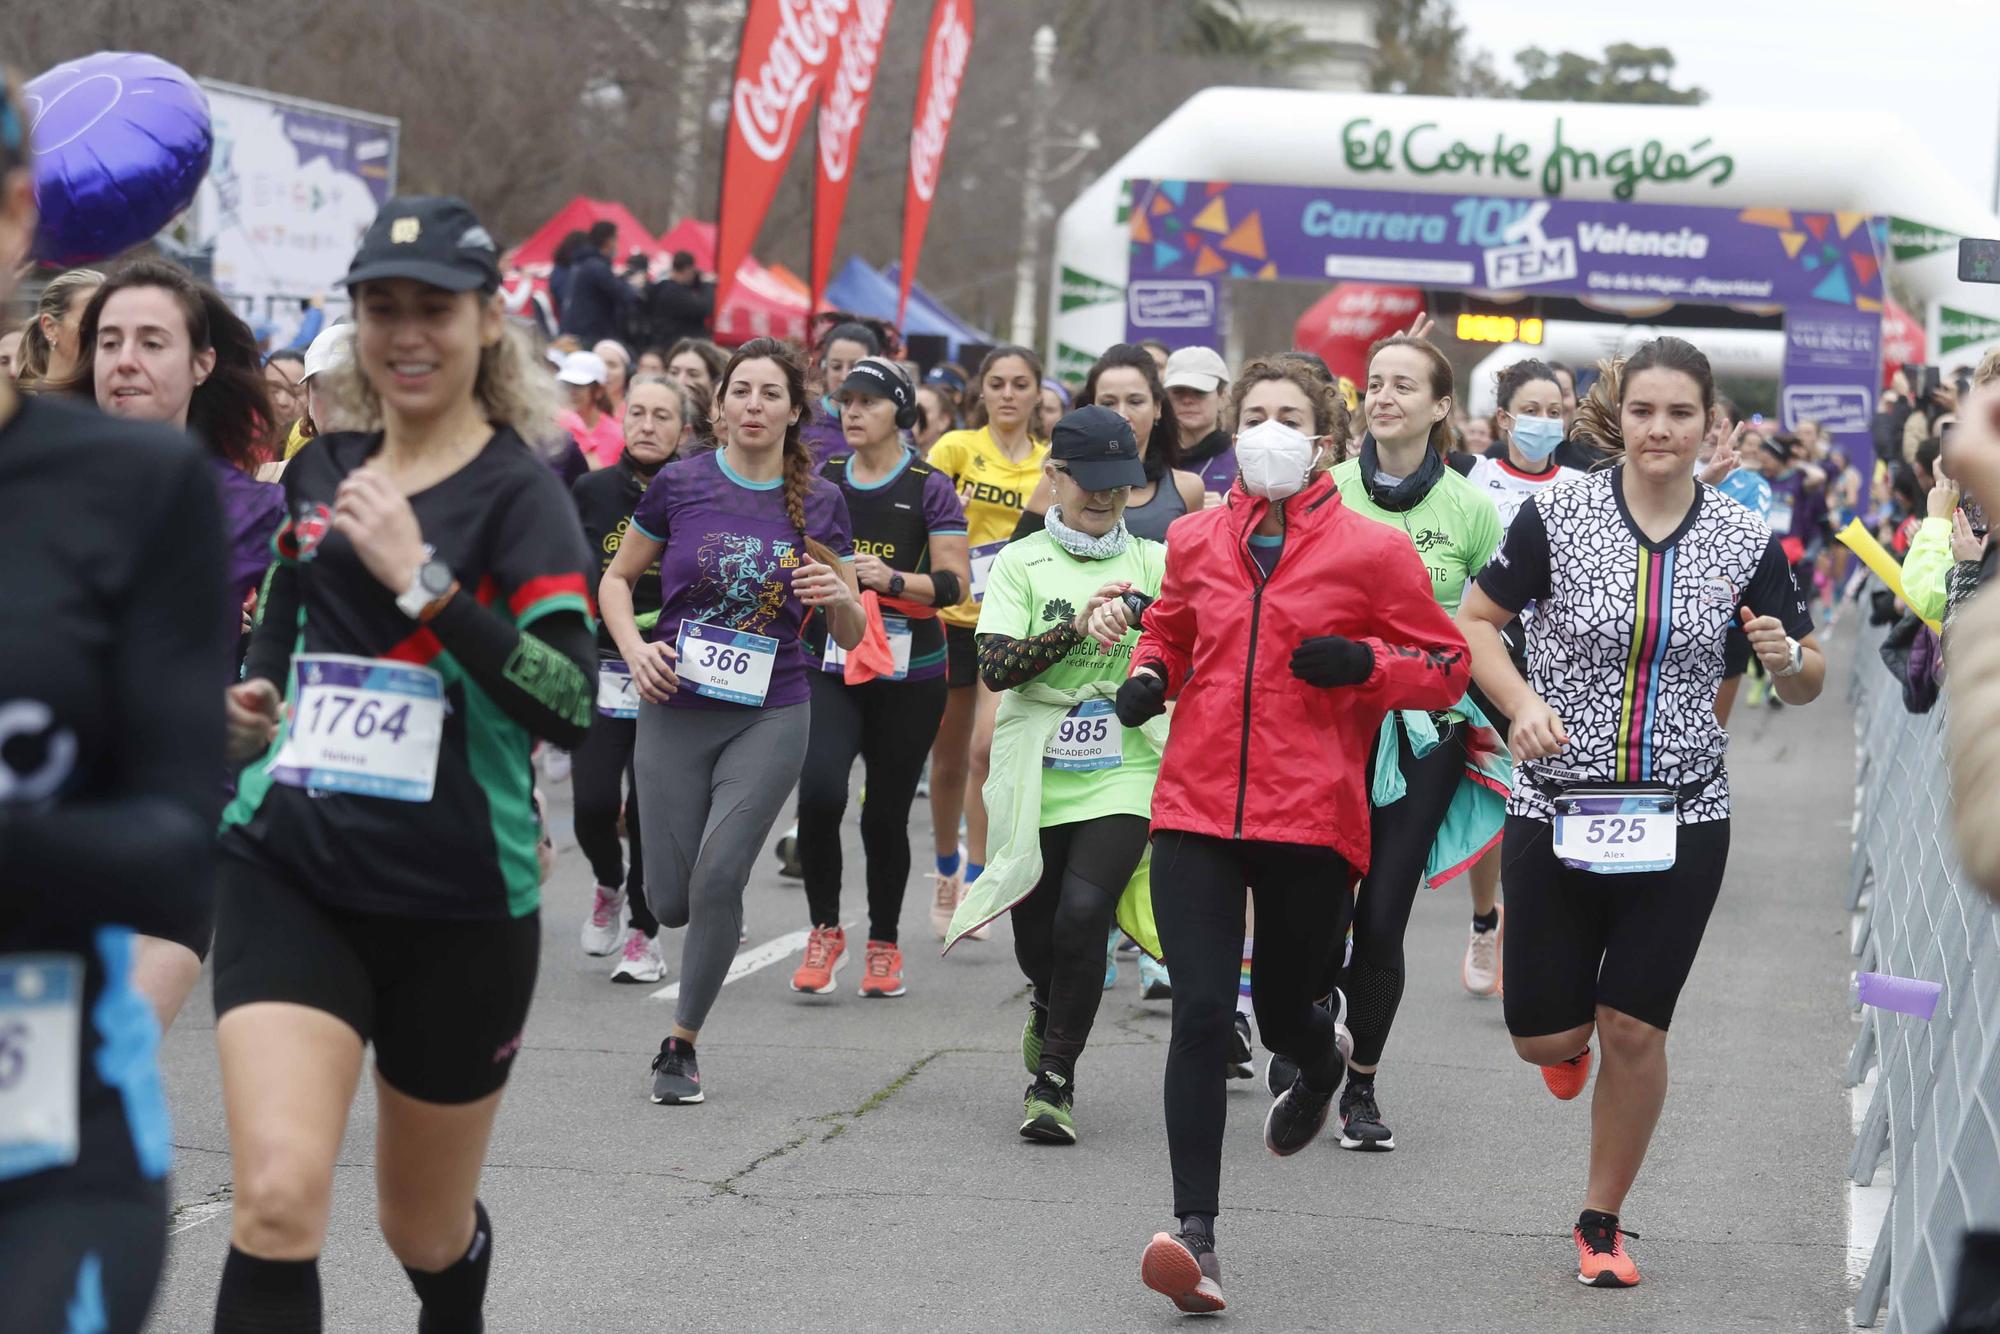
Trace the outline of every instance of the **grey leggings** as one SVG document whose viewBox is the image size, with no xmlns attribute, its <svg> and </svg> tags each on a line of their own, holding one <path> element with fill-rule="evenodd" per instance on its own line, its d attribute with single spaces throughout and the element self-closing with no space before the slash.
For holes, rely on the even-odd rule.
<svg viewBox="0 0 2000 1334">
<path fill-rule="evenodd" d="M 646 852 L 645 892 L 651 910 L 665 928 L 685 927 L 676 1022 L 699 1031 L 721 988 L 738 946 L 743 918 L 743 895 L 754 861 L 798 779 L 809 735 L 810 705 L 803 703 L 783 707 L 710 709 L 641 704 L 634 756 L 642 836 Z"/>
</svg>

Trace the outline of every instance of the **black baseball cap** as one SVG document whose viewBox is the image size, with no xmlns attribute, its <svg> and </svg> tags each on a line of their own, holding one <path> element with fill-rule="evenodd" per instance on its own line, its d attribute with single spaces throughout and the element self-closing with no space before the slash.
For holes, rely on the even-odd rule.
<svg viewBox="0 0 2000 1334">
<path fill-rule="evenodd" d="M 856 392 L 893 401 L 899 413 L 911 410 L 915 404 L 914 388 L 902 373 L 885 360 L 875 357 L 864 357 L 852 367 L 840 387 L 841 392 Z"/>
<path fill-rule="evenodd" d="M 1099 405 L 1088 405 L 1062 416 L 1052 432 L 1050 459 L 1059 464 L 1088 492 L 1144 485 L 1147 480 L 1136 437 L 1129 422 L 1113 410 Z"/>
<path fill-rule="evenodd" d="M 367 229 L 342 284 L 350 288 L 369 280 L 407 278 L 449 291 L 496 290 L 499 284 L 498 252 L 491 236 L 464 201 L 455 197 L 411 196 L 388 199 Z"/>
</svg>

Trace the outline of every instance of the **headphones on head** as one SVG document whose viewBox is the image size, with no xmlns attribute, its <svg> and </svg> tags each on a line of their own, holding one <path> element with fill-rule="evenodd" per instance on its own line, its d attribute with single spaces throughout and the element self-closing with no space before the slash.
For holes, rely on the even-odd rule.
<svg viewBox="0 0 2000 1334">
<path fill-rule="evenodd" d="M 900 430 L 914 430 L 918 421 L 918 411 L 915 395 L 915 387 L 898 366 L 884 357 L 871 355 L 856 362 L 856 369 L 867 366 L 893 381 L 902 391 L 902 399 L 890 398 L 896 405 L 895 426 Z"/>
</svg>

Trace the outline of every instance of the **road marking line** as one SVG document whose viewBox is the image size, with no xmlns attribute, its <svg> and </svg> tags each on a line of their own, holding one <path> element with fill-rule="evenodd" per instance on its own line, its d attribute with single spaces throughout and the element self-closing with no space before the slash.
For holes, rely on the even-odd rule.
<svg viewBox="0 0 2000 1334">
<path fill-rule="evenodd" d="M 723 980 L 724 986 L 803 950 L 812 933 L 809 929 L 793 932 L 745 950 L 735 956 Z M 649 999 L 662 1000 L 677 999 L 682 985 L 677 981 L 649 995 Z M 854 923 L 843 923 L 843 931 L 852 927 Z"/>
<path fill-rule="evenodd" d="M 170 1236 L 178 1235 L 228 1213 L 232 1207 L 232 1200 L 224 1199 L 191 1206 L 185 1209 L 175 1218 L 169 1232 Z"/>
</svg>

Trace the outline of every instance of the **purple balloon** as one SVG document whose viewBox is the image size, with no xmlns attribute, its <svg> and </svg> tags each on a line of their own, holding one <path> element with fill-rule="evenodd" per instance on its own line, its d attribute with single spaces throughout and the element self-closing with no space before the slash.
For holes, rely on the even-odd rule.
<svg viewBox="0 0 2000 1334">
<path fill-rule="evenodd" d="M 54 67 L 25 85 L 23 92 L 28 118 L 40 224 L 35 252 L 46 262 L 67 267 L 117 254 L 152 237 L 192 201 L 210 163 L 214 140 L 207 100 L 199 85 L 178 67 L 154 56 L 127 52 L 102 52 Z"/>
</svg>

